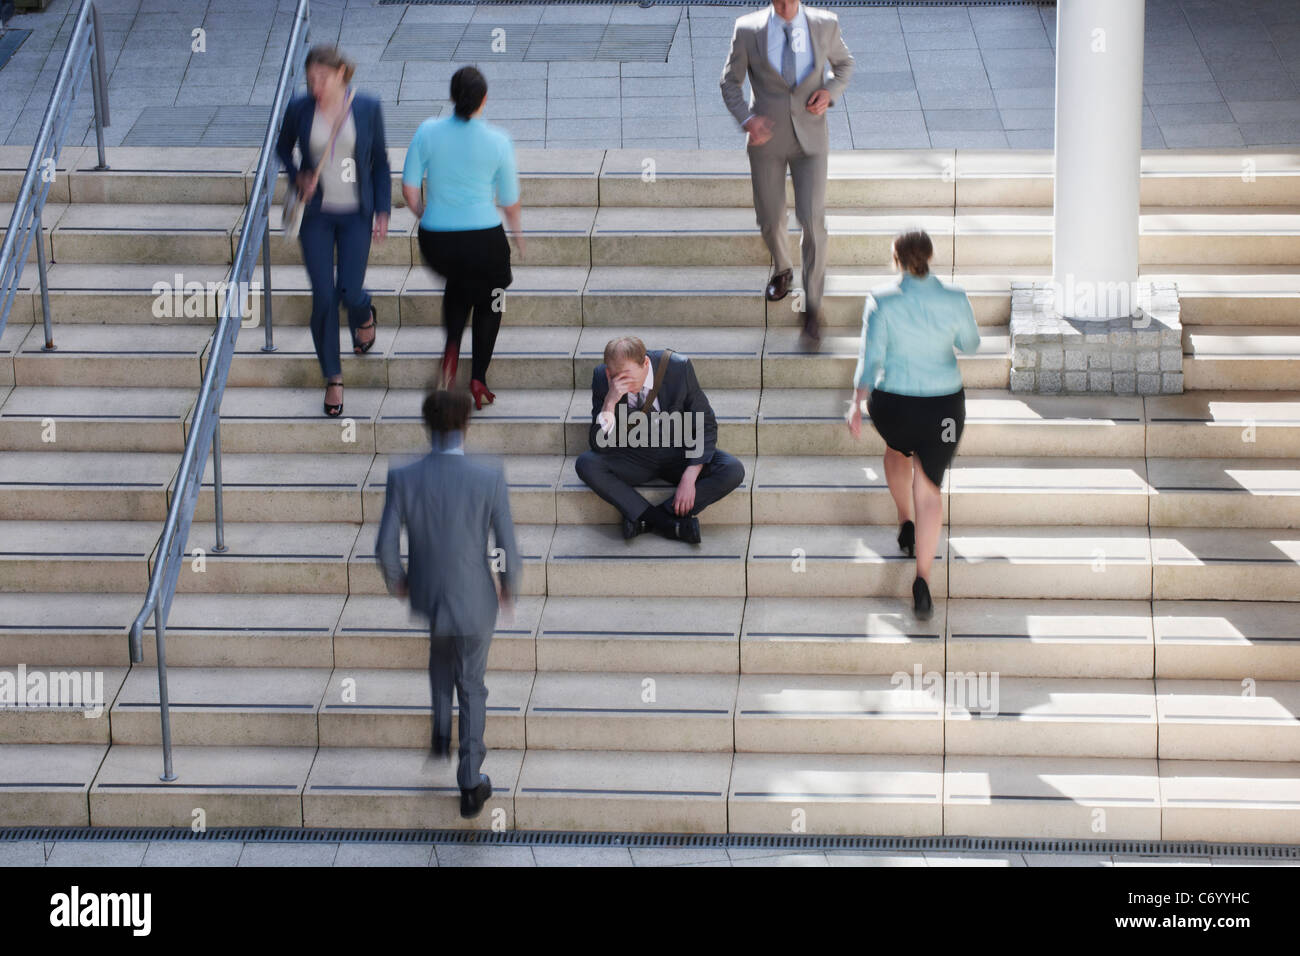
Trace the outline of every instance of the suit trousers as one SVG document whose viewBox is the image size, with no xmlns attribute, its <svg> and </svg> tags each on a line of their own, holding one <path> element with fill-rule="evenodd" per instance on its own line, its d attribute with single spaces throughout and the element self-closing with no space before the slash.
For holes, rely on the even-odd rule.
<svg viewBox="0 0 1300 956">
<path fill-rule="evenodd" d="M 807 154 L 797 142 L 790 117 L 773 119 L 773 136 L 761 146 L 748 146 L 753 195 L 757 224 L 772 257 L 775 272 L 793 268 L 788 245 L 788 217 L 785 182 L 787 166 L 793 182 L 796 218 L 802 230 L 801 251 L 801 285 L 804 296 L 804 311 L 813 314 L 820 313 L 826 271 L 827 233 L 825 218 L 825 201 L 828 166 L 828 153 Z"/>
<path fill-rule="evenodd" d="M 617 507 L 624 517 L 634 520 L 651 505 L 634 487 L 653 478 L 659 478 L 675 485 L 680 479 L 686 467 L 694 463 L 679 453 L 654 455 L 638 449 L 612 449 L 603 451 L 588 450 L 578 457 L 576 467 L 580 478 L 601 498 Z M 695 503 L 689 514 L 696 515 L 735 489 L 744 478 L 744 467 L 735 457 L 716 447 L 714 453 L 697 477 Z"/>
<path fill-rule="evenodd" d="M 369 322 L 371 298 L 363 288 L 372 235 L 371 221 L 359 212 L 337 213 L 305 211 L 300 228 L 299 238 L 312 289 L 311 333 L 322 372 L 326 379 L 341 375 L 339 344 L 339 303 L 347 309 L 349 326 L 355 339 L 356 330 Z M 338 263 L 336 277 L 335 266 L 336 247 Z"/>
<path fill-rule="evenodd" d="M 462 790 L 472 789 L 481 782 L 481 768 L 486 752 L 484 741 L 487 692 L 484 677 L 492 634 L 471 636 L 438 634 L 431 631 L 430 642 L 429 673 L 432 696 L 432 746 L 436 748 L 438 741 L 450 741 L 452 709 L 452 692 L 454 686 L 459 707 L 459 743 L 457 781 Z"/>
</svg>

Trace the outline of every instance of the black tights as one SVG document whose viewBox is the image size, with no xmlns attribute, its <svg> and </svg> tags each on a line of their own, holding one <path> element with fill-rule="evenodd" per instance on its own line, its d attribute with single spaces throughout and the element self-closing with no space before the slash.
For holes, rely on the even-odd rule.
<svg viewBox="0 0 1300 956">
<path fill-rule="evenodd" d="M 486 372 L 491 360 L 501 320 L 501 313 L 493 308 L 494 290 L 487 288 L 477 289 L 448 278 L 443 297 L 443 318 L 449 344 L 453 342 L 459 347 L 464 329 L 472 313 L 472 377 L 486 385 Z"/>
</svg>

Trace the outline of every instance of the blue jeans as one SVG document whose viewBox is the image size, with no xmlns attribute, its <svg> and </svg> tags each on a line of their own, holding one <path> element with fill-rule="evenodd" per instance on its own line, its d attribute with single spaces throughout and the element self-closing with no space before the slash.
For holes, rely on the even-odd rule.
<svg viewBox="0 0 1300 956">
<path fill-rule="evenodd" d="M 341 376 L 339 345 L 339 303 L 347 308 L 349 326 L 355 339 L 356 330 L 369 321 L 371 298 L 363 287 L 372 234 L 370 219 L 358 213 L 307 212 L 302 219 L 299 235 L 305 264 L 312 288 L 311 332 L 322 372 L 326 379 Z M 336 279 L 335 266 L 336 247 L 338 264 Z"/>
</svg>

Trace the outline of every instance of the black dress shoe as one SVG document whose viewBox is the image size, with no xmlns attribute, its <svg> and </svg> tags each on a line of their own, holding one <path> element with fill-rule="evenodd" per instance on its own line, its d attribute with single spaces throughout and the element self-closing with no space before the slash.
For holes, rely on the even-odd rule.
<svg viewBox="0 0 1300 956">
<path fill-rule="evenodd" d="M 910 556 L 915 557 L 915 524 L 910 520 L 901 523 L 897 541 L 899 548 Z"/>
<path fill-rule="evenodd" d="M 674 513 L 667 502 L 658 506 L 659 513 L 655 518 L 652 524 L 653 530 L 661 536 L 673 540 L 678 540 L 697 544 L 701 542 L 701 535 L 698 517 L 692 516 L 679 516 Z"/>
<path fill-rule="evenodd" d="M 476 817 L 492 794 L 491 779 L 484 775 L 481 783 L 473 789 L 461 791 L 461 805 L 460 814 L 462 818 L 471 818 Z"/>
<path fill-rule="evenodd" d="M 785 298 L 789 293 L 793 280 L 792 269 L 787 269 L 773 275 L 764 291 L 767 301 L 778 301 Z"/>
<path fill-rule="evenodd" d="M 627 540 L 635 537 L 647 530 L 646 522 L 642 520 L 635 520 L 624 517 L 622 520 L 622 534 L 624 539 Z"/>
<path fill-rule="evenodd" d="M 933 605 L 927 582 L 923 579 L 917 577 L 914 581 L 912 588 L 914 603 L 914 613 L 918 620 L 929 620 L 933 612 Z"/>
</svg>

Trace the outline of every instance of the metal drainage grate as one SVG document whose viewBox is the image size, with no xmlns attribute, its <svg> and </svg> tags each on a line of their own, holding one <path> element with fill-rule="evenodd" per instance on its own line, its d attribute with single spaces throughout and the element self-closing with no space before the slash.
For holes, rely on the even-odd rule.
<svg viewBox="0 0 1300 956">
<path fill-rule="evenodd" d="M 186 827 L 0 827 L 0 842 L 106 842 L 135 841 L 294 843 L 432 844 L 656 848 L 762 848 L 804 850 L 834 850 L 1032 853 L 1127 855 L 1167 857 L 1182 856 L 1300 861 L 1300 845 L 1219 843 L 1192 841 L 1082 840 L 1060 839 L 961 837 L 896 837 L 832 835 L 762 834 L 676 834 L 552 831 L 491 831 L 256 827 L 213 829 L 198 834 Z"/>
<path fill-rule="evenodd" d="M 677 24 L 537 24 L 525 23 L 498 25 L 482 22 L 466 23 L 416 23 L 399 25 L 379 58 L 385 61 L 580 60 L 667 61 Z"/>
</svg>

